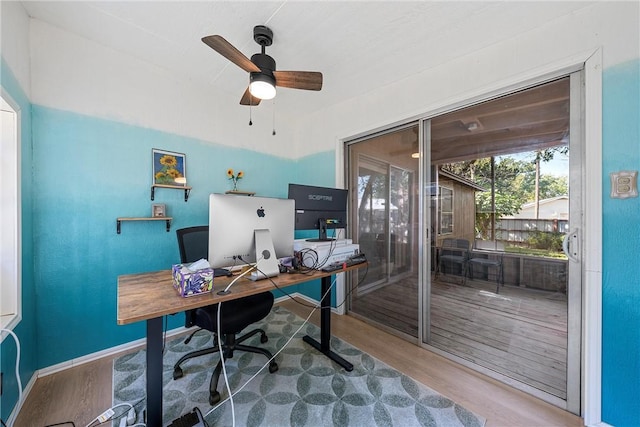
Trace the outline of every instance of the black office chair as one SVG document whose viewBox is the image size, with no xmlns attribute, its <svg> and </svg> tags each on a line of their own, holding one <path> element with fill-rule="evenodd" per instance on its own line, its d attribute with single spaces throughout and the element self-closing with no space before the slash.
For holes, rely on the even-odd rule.
<svg viewBox="0 0 640 427">
<path fill-rule="evenodd" d="M 260 343 L 265 343 L 269 340 L 263 329 L 256 329 L 249 332 L 240 337 L 235 336 L 250 325 L 264 318 L 269 314 L 274 302 L 274 298 L 271 292 L 262 293 L 224 302 L 222 308 L 220 323 L 220 329 L 223 355 L 226 360 L 232 358 L 235 350 L 264 354 L 269 360 L 273 356 L 267 349 L 240 344 L 253 336 L 260 333 Z M 185 312 L 186 319 L 185 323 L 186 327 L 197 326 L 213 333 L 214 346 L 189 353 L 180 358 L 174 366 L 173 380 L 183 377 L 183 371 L 180 365 L 186 360 L 207 354 L 215 353 L 220 351 L 216 334 L 218 330 L 217 317 L 218 303 Z M 194 262 L 202 258 L 208 258 L 208 241 L 209 230 L 208 226 L 197 226 L 176 230 L 178 243 L 182 263 Z M 216 366 L 211 378 L 209 402 L 212 406 L 221 400 L 220 394 L 217 390 L 218 382 L 222 368 L 222 359 Z M 278 369 L 278 364 L 273 360 L 269 366 L 269 372 L 274 374 Z M 216 275 L 226 274 L 224 270 L 216 270 Z"/>
</svg>

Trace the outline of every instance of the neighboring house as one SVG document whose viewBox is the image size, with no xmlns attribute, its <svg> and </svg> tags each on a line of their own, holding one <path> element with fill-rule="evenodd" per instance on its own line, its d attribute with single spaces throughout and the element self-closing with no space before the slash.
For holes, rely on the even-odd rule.
<svg viewBox="0 0 640 427">
<path fill-rule="evenodd" d="M 504 218 L 530 219 L 568 219 L 569 207 L 569 196 L 560 196 L 541 200 L 538 202 L 539 208 L 538 218 L 536 218 L 535 211 L 535 202 L 526 203 L 522 205 L 521 210 L 516 214 L 512 216 L 505 216 Z"/>
<path fill-rule="evenodd" d="M 539 211 L 537 219 L 535 212 L 535 202 L 523 204 L 521 210 L 516 214 L 512 216 L 504 216 L 500 218 L 497 224 L 497 234 L 500 240 L 517 244 L 527 242 L 532 235 L 531 232 L 542 232 L 553 233 L 557 232 L 568 233 L 569 196 L 560 196 L 552 198 L 544 199 L 539 201 Z"/>
</svg>

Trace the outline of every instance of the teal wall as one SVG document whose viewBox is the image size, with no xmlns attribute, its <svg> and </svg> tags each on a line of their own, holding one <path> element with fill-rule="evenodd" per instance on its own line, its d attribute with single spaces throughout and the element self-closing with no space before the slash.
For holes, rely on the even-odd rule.
<svg viewBox="0 0 640 427">
<path fill-rule="evenodd" d="M 602 418 L 604 422 L 618 427 L 629 426 L 640 426 L 640 198 L 622 199 L 612 199 L 608 196 L 610 189 L 608 173 L 623 170 L 640 170 L 640 59 L 603 70 L 603 259 L 603 321 Z"/>
<path fill-rule="evenodd" d="M 5 92 L 17 103 L 21 111 L 20 135 L 21 139 L 20 153 L 21 159 L 20 169 L 21 191 L 21 201 L 22 279 L 22 320 L 13 331 L 19 338 L 21 348 L 20 363 L 20 379 L 24 389 L 38 367 L 37 358 L 39 348 L 36 336 L 36 316 L 35 312 L 36 296 L 34 277 L 33 261 L 34 246 L 33 241 L 32 212 L 33 208 L 32 201 L 33 188 L 32 169 L 31 106 L 27 97 L 2 57 L 0 63 L 0 84 Z M 0 402 L 0 418 L 6 421 L 18 399 L 18 382 L 14 375 L 17 351 L 13 338 L 7 336 L 0 347 L 1 358 L 0 362 L 1 370 L 4 374 L 3 379 L 3 393 Z"/>
<path fill-rule="evenodd" d="M 179 260 L 174 229 L 208 223 L 208 195 L 213 192 L 224 192 L 232 187 L 225 174 L 228 168 L 245 171 L 238 188 L 254 191 L 263 196 L 286 197 L 287 185 L 295 174 L 294 161 L 225 146 L 216 145 L 157 131 L 33 105 L 33 132 L 34 205 L 33 226 L 35 249 L 34 256 L 38 297 L 36 305 L 38 344 L 44 351 L 39 352 L 38 367 L 42 368 L 144 337 L 145 322 L 124 326 L 116 325 L 116 278 L 122 274 L 166 269 Z M 189 185 L 193 187 L 188 202 L 184 202 L 184 190 L 157 189 L 154 202 L 150 200 L 152 147 L 186 154 L 186 174 Z M 168 215 L 174 218 L 171 232 L 167 233 L 162 222 L 124 222 L 121 235 L 116 234 L 116 217 L 150 217 L 152 203 L 165 203 Z M 183 326 L 183 315 L 169 316 L 169 329 Z"/>
<path fill-rule="evenodd" d="M 331 151 L 323 152 L 306 156 L 301 158 L 296 161 L 296 183 L 307 185 L 312 185 L 330 187 L 336 187 L 337 185 L 335 180 L 336 170 L 335 152 L 332 149 Z"/>
</svg>

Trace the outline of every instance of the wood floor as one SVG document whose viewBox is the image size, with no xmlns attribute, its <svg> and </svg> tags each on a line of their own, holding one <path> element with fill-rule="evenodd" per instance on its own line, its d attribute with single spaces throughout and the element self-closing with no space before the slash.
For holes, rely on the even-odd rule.
<svg viewBox="0 0 640 427">
<path fill-rule="evenodd" d="M 567 302 L 564 294 L 513 287 L 501 287 L 500 293 L 496 294 L 496 284 L 491 282 L 467 280 L 466 285 L 461 287 L 458 277 L 441 275 L 439 280 L 433 282 L 431 297 L 431 345 L 483 367 L 563 399 L 566 399 L 567 315 Z M 414 337 L 418 337 L 418 292 L 416 279 L 407 278 L 354 298 L 351 309 L 357 314 L 393 328 Z"/>
<path fill-rule="evenodd" d="M 487 419 L 487 427 L 504 426 L 584 426 L 581 419 L 544 402 L 450 361 L 352 317 L 332 315 L 332 333 L 365 351 Z M 76 366 L 67 370 L 38 379 L 30 393 L 15 423 L 15 427 L 42 427 L 73 420 L 77 427 L 85 426 L 100 413 L 111 406 L 112 384 L 112 357 Z M 302 317 L 306 317 L 310 309 L 287 299 L 281 305 Z M 313 323 L 319 324 L 319 316 L 316 312 L 312 318 Z"/>
</svg>

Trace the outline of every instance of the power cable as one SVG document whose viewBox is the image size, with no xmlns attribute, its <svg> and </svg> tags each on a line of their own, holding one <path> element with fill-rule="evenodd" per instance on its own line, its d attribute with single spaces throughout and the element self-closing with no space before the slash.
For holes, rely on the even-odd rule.
<svg viewBox="0 0 640 427">
<path fill-rule="evenodd" d="M 235 423 L 235 418 L 233 402 L 233 396 L 234 396 L 241 391 L 280 354 L 307 323 L 313 314 L 321 306 L 317 305 L 310 312 L 308 316 L 296 331 L 291 335 L 287 341 L 266 363 L 239 388 L 235 392 L 231 393 L 227 381 L 227 388 L 229 395 L 228 397 L 220 402 L 208 412 L 205 415 L 205 417 L 212 413 L 228 400 L 232 401 L 232 414 L 233 420 Z M 323 298 L 332 290 L 336 280 L 335 278 L 323 296 Z"/>
</svg>

